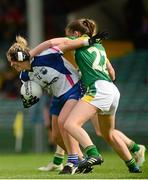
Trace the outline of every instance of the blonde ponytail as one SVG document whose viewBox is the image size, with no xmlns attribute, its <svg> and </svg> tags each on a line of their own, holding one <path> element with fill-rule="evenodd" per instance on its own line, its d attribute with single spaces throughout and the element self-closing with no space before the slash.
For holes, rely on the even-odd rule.
<svg viewBox="0 0 148 180">
<path fill-rule="evenodd" d="M 21 36 L 16 36 L 16 42 L 22 46 L 24 47 L 28 46 L 27 40 Z"/>
<path fill-rule="evenodd" d="M 16 52 L 18 52 L 18 50 L 21 51 L 26 52 L 24 53 L 29 54 L 30 49 L 28 47 L 28 43 L 26 39 L 21 36 L 16 36 L 16 41 L 9 49 L 6 54 L 7 58 L 9 61 L 14 59 L 12 59 L 12 55 Z"/>
</svg>

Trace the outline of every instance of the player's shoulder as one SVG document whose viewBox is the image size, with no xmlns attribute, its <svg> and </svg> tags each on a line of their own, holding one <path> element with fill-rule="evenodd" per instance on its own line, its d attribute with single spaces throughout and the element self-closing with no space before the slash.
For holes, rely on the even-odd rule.
<svg viewBox="0 0 148 180">
<path fill-rule="evenodd" d="M 84 39 L 88 39 L 91 38 L 87 35 L 85 34 L 81 36 L 77 39 L 86 40 Z"/>
</svg>

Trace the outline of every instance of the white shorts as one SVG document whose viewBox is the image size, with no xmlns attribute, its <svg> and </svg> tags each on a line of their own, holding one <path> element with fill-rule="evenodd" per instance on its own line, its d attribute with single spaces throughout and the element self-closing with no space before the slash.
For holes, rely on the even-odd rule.
<svg viewBox="0 0 148 180">
<path fill-rule="evenodd" d="M 88 87 L 87 91 L 83 97 L 82 100 L 83 100 L 95 106 L 101 110 L 100 114 L 104 114 L 108 115 L 111 114 L 111 115 L 115 114 L 118 107 L 120 96 L 120 94 L 118 88 L 111 82 L 110 82 L 103 80 L 99 80 L 95 82 L 95 83 Z"/>
</svg>

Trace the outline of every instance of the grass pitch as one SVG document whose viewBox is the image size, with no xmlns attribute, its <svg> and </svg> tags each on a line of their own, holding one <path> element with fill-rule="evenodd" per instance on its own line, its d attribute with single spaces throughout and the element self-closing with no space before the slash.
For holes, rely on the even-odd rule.
<svg viewBox="0 0 148 180">
<path fill-rule="evenodd" d="M 148 179 L 148 164 L 146 161 L 144 164 L 143 168 L 143 173 L 139 174 L 132 174 L 128 172 L 127 168 L 123 162 L 114 152 L 106 153 L 106 152 L 102 154 L 104 158 L 104 163 L 100 166 L 95 166 L 93 173 L 85 174 L 63 175 L 58 175 L 58 172 L 40 172 L 36 169 L 39 167 L 48 164 L 49 160 L 52 160 L 53 156 L 48 154 L 11 154 L 7 155 L 3 154 L 0 155 L 0 179 Z"/>
</svg>

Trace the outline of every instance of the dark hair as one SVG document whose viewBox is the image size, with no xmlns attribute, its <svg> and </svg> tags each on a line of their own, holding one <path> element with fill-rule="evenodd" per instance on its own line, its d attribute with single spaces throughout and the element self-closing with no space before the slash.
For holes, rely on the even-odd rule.
<svg viewBox="0 0 148 180">
<path fill-rule="evenodd" d="M 96 31 L 96 25 L 95 21 L 94 21 L 90 19 L 80 19 L 73 21 L 69 23 L 65 29 L 66 30 L 74 32 L 72 31 L 78 31 L 82 34 L 86 34 L 90 37 L 93 37 L 91 36 L 95 35 Z"/>
</svg>

